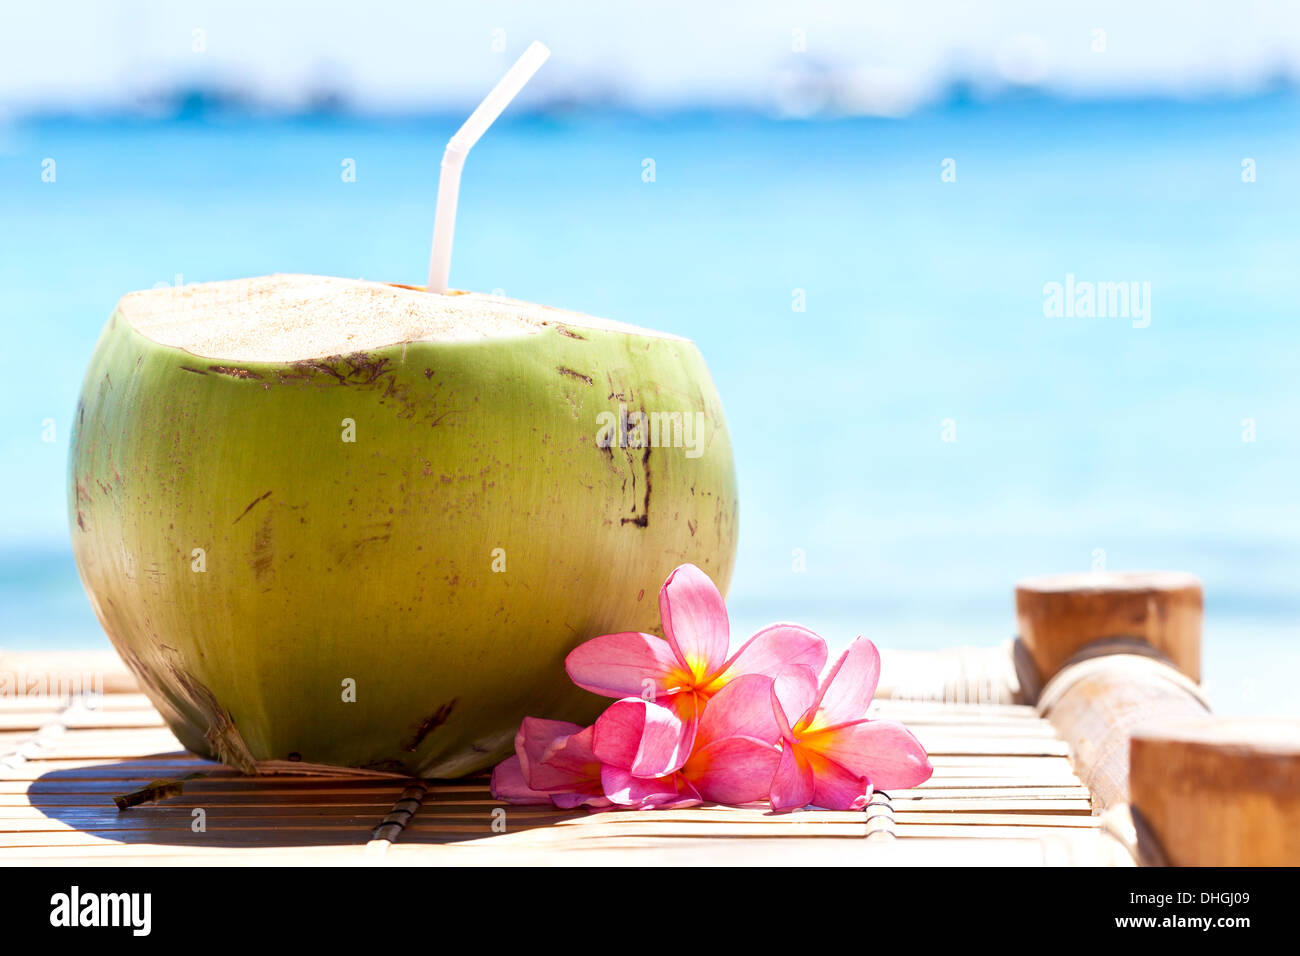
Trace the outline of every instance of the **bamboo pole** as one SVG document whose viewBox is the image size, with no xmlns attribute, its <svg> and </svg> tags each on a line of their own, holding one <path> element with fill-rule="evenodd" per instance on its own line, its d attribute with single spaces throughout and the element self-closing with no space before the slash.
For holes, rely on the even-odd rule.
<svg viewBox="0 0 1300 956">
<path fill-rule="evenodd" d="M 1135 730 L 1154 721 L 1205 716 L 1210 709 L 1199 687 L 1202 592 L 1199 581 L 1192 575 L 1175 572 L 1089 573 L 1035 577 L 1017 584 L 1016 600 L 1020 647 L 1045 682 L 1036 705 L 1069 744 L 1074 770 L 1090 791 L 1097 811 L 1126 804 L 1129 799 L 1129 742 Z"/>
<path fill-rule="evenodd" d="M 1214 718 L 1200 688 L 1201 585 L 1192 575 L 1159 572 L 1135 574 L 1081 574 L 1035 578 L 1019 583 L 1016 593 L 1020 646 L 1046 683 L 1036 705 L 1069 744 L 1074 770 L 1090 791 L 1095 812 L 1106 811 L 1102 829 L 1127 847 L 1136 861 L 1145 865 L 1300 865 L 1300 720 Z"/>
<path fill-rule="evenodd" d="M 1132 735 L 1131 792 L 1134 805 L 1173 865 L 1210 866 L 1300 866 L 1300 720 L 1289 719 L 1201 717 L 1145 726 Z"/>
<path fill-rule="evenodd" d="M 1199 683 L 1202 606 L 1202 586 L 1195 576 L 1179 572 L 1091 572 L 1034 577 L 1019 582 L 1015 591 L 1019 637 L 1031 655 L 1044 681 L 1051 679 L 1069 659 L 1093 641 L 1106 638 L 1135 638 L 1157 651 L 1191 679 Z"/>
<path fill-rule="evenodd" d="M 1209 714 L 1209 706 L 1197 685 L 1155 653 L 1132 640 L 1113 640 L 1096 643 L 1070 662 L 1047 684 L 1038 700 L 1038 712 L 1048 718 L 1069 745 L 1074 770 L 1092 794 L 1094 809 L 1099 811 L 1129 803 L 1129 742 L 1134 733 L 1154 721 L 1201 717 Z"/>
</svg>

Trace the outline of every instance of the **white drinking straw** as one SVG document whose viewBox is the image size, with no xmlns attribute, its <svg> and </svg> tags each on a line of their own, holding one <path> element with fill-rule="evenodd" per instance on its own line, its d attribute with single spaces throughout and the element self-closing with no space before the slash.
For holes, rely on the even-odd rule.
<svg viewBox="0 0 1300 956">
<path fill-rule="evenodd" d="M 534 41 L 452 137 L 448 143 L 442 160 L 427 288 L 428 292 L 445 293 L 448 285 L 449 270 L 461 172 L 467 153 L 551 54 L 543 43 Z"/>
</svg>

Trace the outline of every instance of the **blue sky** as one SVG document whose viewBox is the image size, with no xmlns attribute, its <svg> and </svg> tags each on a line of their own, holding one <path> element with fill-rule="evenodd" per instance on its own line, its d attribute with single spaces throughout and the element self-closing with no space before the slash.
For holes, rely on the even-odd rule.
<svg viewBox="0 0 1300 956">
<path fill-rule="evenodd" d="M 1300 76 L 1300 6 L 1281 2 L 1173 2 L 1005 0 L 995 5 L 939 0 L 868 4 L 844 0 L 716 2 L 666 0 L 650 5 L 626 5 L 588 0 L 440 2 L 325 0 L 178 2 L 167 0 L 57 0 L 0 7 L 0 110 L 129 108 L 174 89 L 200 87 L 240 94 L 268 104 L 293 108 L 326 91 L 365 111 L 458 109 L 473 103 L 532 38 L 548 42 L 556 54 L 526 94 L 535 100 L 611 101 L 647 108 L 734 104 L 793 112 L 905 113 L 960 80 L 987 94 L 1026 85 L 1076 97 L 1237 95 Z"/>
</svg>

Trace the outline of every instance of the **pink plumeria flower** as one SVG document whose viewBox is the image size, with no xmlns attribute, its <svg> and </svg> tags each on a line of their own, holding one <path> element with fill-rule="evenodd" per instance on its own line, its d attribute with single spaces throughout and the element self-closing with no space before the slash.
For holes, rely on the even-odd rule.
<svg viewBox="0 0 1300 956">
<path fill-rule="evenodd" d="M 664 639 L 646 633 L 626 632 L 601 636 L 585 642 L 569 654 L 564 665 L 573 682 L 591 692 L 615 698 L 637 698 L 660 705 L 660 710 L 644 712 L 643 728 L 648 738 L 627 770 L 636 777 L 659 778 L 682 768 L 692 751 L 698 724 L 708 701 L 734 679 L 745 674 L 761 674 L 771 678 L 787 667 L 800 666 L 819 671 L 827 661 L 825 644 L 814 632 L 795 624 L 774 624 L 762 629 L 729 658 L 729 620 L 722 597 L 710 578 L 695 565 L 683 564 L 672 572 L 660 591 L 659 602 Z M 603 762 L 608 762 L 601 740 L 627 740 L 624 732 L 602 734 L 598 723 L 594 750 Z"/>
<path fill-rule="evenodd" d="M 601 780 L 601 766 L 592 749 L 593 728 L 562 721 L 546 720 L 528 717 L 524 719 L 515 739 L 516 755 L 499 764 L 493 771 L 491 789 L 494 799 L 517 804 L 550 803 L 565 810 L 584 805 L 595 809 L 609 808 L 612 804 L 604 795 Z"/>
<path fill-rule="evenodd" d="M 865 806 L 873 789 L 903 789 L 917 786 L 931 776 L 932 768 L 922 744 L 900 722 L 868 719 L 864 718 L 880 677 L 880 657 L 872 641 L 859 637 L 839 659 L 819 688 L 814 671 L 802 666 L 785 671 L 773 682 L 772 701 L 782 737 L 782 757 L 771 785 L 770 800 L 774 810 L 782 811 L 812 805 L 831 810 L 859 810 Z"/>
<path fill-rule="evenodd" d="M 614 762 L 602 762 L 601 780 L 606 797 L 617 805 L 627 807 L 669 809 L 709 802 L 736 805 L 765 800 L 782 755 L 776 745 L 782 733 L 772 708 L 772 678 L 751 673 L 735 678 L 713 696 L 698 723 L 694 750 L 681 769 L 652 779 L 636 776 L 628 768 L 635 764 L 643 744 L 643 727 L 652 721 L 644 712 L 661 711 L 674 719 L 663 705 L 630 697 L 610 706 L 602 733 L 615 735 L 605 740 L 606 748 Z"/>
</svg>

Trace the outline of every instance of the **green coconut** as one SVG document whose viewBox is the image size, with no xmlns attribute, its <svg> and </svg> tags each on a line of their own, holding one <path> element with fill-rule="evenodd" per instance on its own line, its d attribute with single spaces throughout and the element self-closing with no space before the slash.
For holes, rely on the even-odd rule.
<svg viewBox="0 0 1300 956">
<path fill-rule="evenodd" d="M 574 687 L 563 672 L 564 656 L 580 642 L 607 632 L 659 630 L 657 591 L 675 565 L 692 561 L 726 590 L 734 560 L 738 515 L 732 453 L 718 395 L 696 346 L 683 338 L 492 295 L 433 295 L 409 287 L 325 277 L 284 275 L 130 293 L 122 299 L 101 335 L 84 382 L 71 446 L 69 498 L 74 555 L 96 615 L 144 690 L 185 747 L 250 773 L 336 768 L 446 777 L 477 771 L 506 756 L 524 715 L 589 722 L 605 702 Z"/>
</svg>

